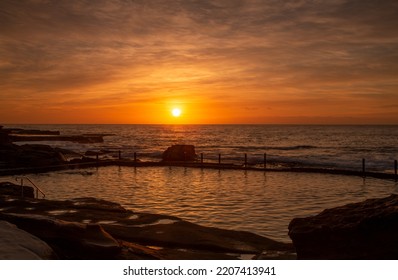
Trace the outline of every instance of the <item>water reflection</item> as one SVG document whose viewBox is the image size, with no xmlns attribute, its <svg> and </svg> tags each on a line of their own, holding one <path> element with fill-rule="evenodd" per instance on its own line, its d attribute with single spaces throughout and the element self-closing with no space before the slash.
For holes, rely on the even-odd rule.
<svg viewBox="0 0 398 280">
<path fill-rule="evenodd" d="M 117 167 L 104 167 L 97 170 L 95 168 L 82 171 L 66 171 L 43 175 L 29 175 L 31 179 L 45 191 L 48 199 L 62 199 L 91 196 L 117 202 L 128 208 L 136 211 L 158 213 L 174 215 L 200 224 L 238 230 L 245 230 L 288 242 L 287 227 L 292 218 L 313 215 L 325 209 L 374 197 L 382 197 L 398 191 L 398 186 L 396 182 L 367 178 L 320 174 L 285 173 L 221 170 L 197 169 L 178 167 L 145 167 L 141 168 Z"/>
</svg>

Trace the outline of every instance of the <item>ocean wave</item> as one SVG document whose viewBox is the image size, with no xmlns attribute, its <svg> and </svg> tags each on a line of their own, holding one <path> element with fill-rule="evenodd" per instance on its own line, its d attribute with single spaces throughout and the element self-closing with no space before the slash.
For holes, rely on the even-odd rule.
<svg viewBox="0 0 398 280">
<path fill-rule="evenodd" d="M 216 149 L 220 150 L 220 149 L 224 150 L 227 149 L 243 151 L 250 151 L 261 150 L 265 151 L 270 150 L 298 150 L 313 149 L 317 149 L 321 147 L 319 147 L 311 145 L 306 145 L 284 146 L 261 146 L 239 145 L 223 145 L 225 146 L 219 145 L 201 145 L 196 148 L 209 149 Z"/>
<path fill-rule="evenodd" d="M 301 150 L 312 149 L 316 149 L 320 147 L 309 145 L 299 145 L 295 146 L 273 147 L 268 147 L 265 149 L 270 150 Z"/>
</svg>

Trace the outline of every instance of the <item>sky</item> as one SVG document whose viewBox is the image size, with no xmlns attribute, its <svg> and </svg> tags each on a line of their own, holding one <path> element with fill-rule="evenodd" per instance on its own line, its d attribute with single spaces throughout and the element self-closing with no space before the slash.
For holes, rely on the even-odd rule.
<svg viewBox="0 0 398 280">
<path fill-rule="evenodd" d="M 262 124 L 398 124 L 398 1 L 382 0 L 212 0 L 0 0 L 0 124 L 37 123 L 101 123 L 166 124 L 170 123 L 209 124 L 257 123 Z M 180 117 L 173 116 L 171 112 L 175 107 L 181 110 Z"/>
</svg>

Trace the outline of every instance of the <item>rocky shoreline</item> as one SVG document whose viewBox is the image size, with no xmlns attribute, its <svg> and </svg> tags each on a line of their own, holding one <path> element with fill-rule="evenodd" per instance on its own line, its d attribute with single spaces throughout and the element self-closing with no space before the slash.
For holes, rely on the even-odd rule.
<svg viewBox="0 0 398 280">
<path fill-rule="evenodd" d="M 12 142 L 35 141 L 66 141 L 78 143 L 100 143 L 104 142 L 103 136 L 110 136 L 110 134 L 92 134 L 70 135 L 62 135 L 59 131 L 37 130 L 31 130 L 16 128 L 4 128 L 0 126 L 0 133 L 8 135 L 8 139 Z"/>
<path fill-rule="evenodd" d="M 292 244 L 278 242 L 249 232 L 226 230 L 194 224 L 172 216 L 144 213 L 139 213 L 127 210 L 118 204 L 103 200 L 92 198 L 79 198 L 62 201 L 58 201 L 6 195 L 0 195 L 0 230 L 9 232 L 13 227 L 20 234 L 31 235 L 32 243 L 21 245 L 25 248 L 34 248 L 35 243 L 40 249 L 30 249 L 28 254 L 23 254 L 17 249 L 21 247 L 19 238 L 13 248 L 9 239 L 7 248 L 0 247 L 0 259 L 27 259 L 31 258 L 44 259 L 224 259 L 296 259 L 295 251 Z M 40 254 L 32 253 L 37 251 L 45 253 Z"/>
<path fill-rule="evenodd" d="M 315 216 L 304 218 L 294 218 L 289 225 L 289 235 L 293 241 L 297 252 L 298 259 L 362 259 L 385 260 L 398 260 L 398 195 L 393 194 L 387 198 L 369 199 L 362 202 L 349 204 L 331 209 L 327 209 Z"/>
</svg>

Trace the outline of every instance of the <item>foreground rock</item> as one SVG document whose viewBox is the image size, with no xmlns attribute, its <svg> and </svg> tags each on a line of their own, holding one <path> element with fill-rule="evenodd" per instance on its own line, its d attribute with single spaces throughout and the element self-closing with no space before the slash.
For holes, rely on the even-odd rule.
<svg viewBox="0 0 398 280">
<path fill-rule="evenodd" d="M 196 153 L 195 152 L 195 147 L 192 145 L 174 145 L 170 147 L 162 154 L 162 157 L 163 161 L 194 161 L 197 157 Z"/>
<path fill-rule="evenodd" d="M 391 195 L 390 197 L 379 199 L 370 199 L 363 202 L 350 204 L 340 207 L 325 210 L 316 216 L 305 218 L 297 218 L 292 220 L 289 226 L 289 235 L 293 241 L 299 259 L 398 259 L 398 195 Z"/>
<path fill-rule="evenodd" d="M 55 254 L 51 248 L 44 242 L 38 238 L 18 228 L 14 225 L 4 221 L 0 221 L 0 260 L 24 260 L 47 259 L 55 259 Z"/>
<path fill-rule="evenodd" d="M 60 259 L 214 259 L 267 258 L 295 258 L 292 244 L 277 242 L 270 239 L 247 232 L 225 230 L 209 227 L 200 226 L 171 216 L 142 213 L 136 213 L 125 209 L 118 204 L 92 198 L 83 198 L 64 201 L 57 201 L 30 199 L 24 199 L 8 196 L 0 196 L 0 220 L 5 220 L 38 237 L 50 245 Z"/>
</svg>

